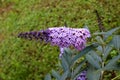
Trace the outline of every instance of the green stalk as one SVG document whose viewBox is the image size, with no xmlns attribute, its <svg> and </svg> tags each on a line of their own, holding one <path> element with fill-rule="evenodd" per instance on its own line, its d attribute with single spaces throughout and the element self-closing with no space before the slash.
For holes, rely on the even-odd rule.
<svg viewBox="0 0 120 80">
<path fill-rule="evenodd" d="M 105 64 L 104 56 L 105 52 L 104 54 L 105 50 L 105 44 L 102 44 L 102 56 L 101 54 L 102 60 L 102 68 L 104 68 Z M 102 69 L 101 74 L 100 80 L 103 80 L 103 76 L 104 72 Z"/>
<path fill-rule="evenodd" d="M 119 79 L 120 75 L 117 76 L 111 80 L 117 80 L 118 77 Z"/>
<path fill-rule="evenodd" d="M 101 75 L 100 80 L 103 80 L 103 76 L 104 72 L 103 70 L 101 71 Z M 102 62 L 102 68 L 104 67 L 104 62 Z"/>
</svg>

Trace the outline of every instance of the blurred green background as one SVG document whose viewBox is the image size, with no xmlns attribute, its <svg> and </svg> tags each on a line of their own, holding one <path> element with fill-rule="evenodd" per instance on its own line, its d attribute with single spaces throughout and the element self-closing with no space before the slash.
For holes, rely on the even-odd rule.
<svg viewBox="0 0 120 80">
<path fill-rule="evenodd" d="M 51 27 L 64 26 L 64 22 L 66 22 L 70 27 L 79 28 L 83 27 L 84 25 L 88 25 L 89 28 L 92 34 L 96 31 L 99 31 L 98 28 L 97 18 L 95 12 L 94 14 L 94 10 L 98 10 L 100 16 L 106 29 L 109 29 L 120 26 L 120 0 L 0 0 L 0 80 L 43 80 L 44 76 L 54 68 L 58 69 L 57 68 L 57 64 L 59 60 L 58 58 L 59 54 L 59 48 L 54 46 L 44 44 L 37 41 L 31 41 L 17 38 L 18 33 L 28 31 L 45 29 L 49 27 Z"/>
</svg>

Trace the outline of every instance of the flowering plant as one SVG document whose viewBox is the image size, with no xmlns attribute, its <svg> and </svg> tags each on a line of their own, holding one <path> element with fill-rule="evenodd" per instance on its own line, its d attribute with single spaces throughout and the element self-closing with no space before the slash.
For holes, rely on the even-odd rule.
<svg viewBox="0 0 120 80">
<path fill-rule="evenodd" d="M 80 29 L 64 27 L 57 27 L 55 28 L 49 28 L 46 30 L 37 31 L 29 32 L 24 32 L 19 34 L 18 37 L 29 39 L 33 39 L 37 40 L 44 41 L 47 43 L 51 43 L 51 45 L 56 45 L 60 47 L 60 58 L 62 70 L 61 69 L 59 74 L 56 70 L 52 70 L 52 76 L 56 78 L 56 80 L 102 80 L 105 78 L 104 75 L 108 70 L 120 70 L 119 60 L 120 58 L 120 45 L 119 41 L 120 39 L 120 35 L 113 35 L 113 31 L 114 32 L 120 29 L 120 27 L 118 27 L 109 31 L 106 32 L 94 33 L 94 35 L 97 35 L 95 39 L 96 39 L 96 42 L 92 43 L 91 45 L 85 46 L 86 44 L 86 39 L 91 36 L 89 30 L 85 28 Z M 108 59 L 111 54 L 114 49 L 116 53 L 115 55 L 114 55 L 112 59 Z M 51 80 L 51 75 L 49 74 L 47 74 L 45 78 L 45 80 Z M 78 49 L 77 54 L 72 50 L 68 47 L 73 46 L 77 51 Z M 115 80 L 118 76 L 117 77 L 113 76 L 115 77 L 111 80 Z"/>
<path fill-rule="evenodd" d="M 113 35 L 113 31 L 114 32 L 120 29 L 120 27 L 117 27 L 117 28 L 110 30 L 106 32 L 94 33 L 94 35 L 97 35 L 95 39 L 96 39 L 96 41 L 95 43 L 88 46 L 83 49 L 77 54 L 75 54 L 69 49 L 68 48 L 64 49 L 64 53 L 61 59 L 61 65 L 63 69 L 62 74 L 57 72 L 58 71 L 52 70 L 52 76 L 56 78 L 58 80 L 100 80 L 107 79 L 105 80 L 109 79 L 104 77 L 106 76 L 104 75 L 107 71 L 111 71 L 111 74 L 113 74 L 114 73 L 116 75 L 114 72 L 120 70 L 120 61 L 119 63 L 120 57 L 120 42 L 119 44 L 120 39 L 120 35 Z M 46 74 L 45 80 L 51 80 L 50 74 L 48 74 L 47 76 Z M 114 57 L 109 59 L 109 57 L 113 54 L 111 54 L 114 49 L 116 51 L 114 56 L 111 57 Z M 114 79 L 111 80 L 115 80 L 120 76 L 114 76 L 113 75 L 110 77 Z M 84 58 L 82 61 L 83 56 Z"/>
</svg>

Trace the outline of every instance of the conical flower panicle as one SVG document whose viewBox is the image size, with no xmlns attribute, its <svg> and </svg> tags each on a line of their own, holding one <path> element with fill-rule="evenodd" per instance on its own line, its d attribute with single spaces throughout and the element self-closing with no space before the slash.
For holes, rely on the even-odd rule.
<svg viewBox="0 0 120 80">
<path fill-rule="evenodd" d="M 49 28 L 46 30 L 36 31 L 28 32 L 20 33 L 18 36 L 18 37 L 32 40 L 32 39 L 39 40 L 47 42 L 49 42 L 52 44 L 50 45 L 55 45 L 60 47 L 61 54 L 59 55 L 62 56 L 64 48 L 68 47 L 73 46 L 75 49 L 80 50 L 84 49 L 86 44 L 86 38 L 90 37 L 91 36 L 89 30 L 85 28 L 77 28 L 61 27 L 55 27 L 53 28 Z"/>
</svg>

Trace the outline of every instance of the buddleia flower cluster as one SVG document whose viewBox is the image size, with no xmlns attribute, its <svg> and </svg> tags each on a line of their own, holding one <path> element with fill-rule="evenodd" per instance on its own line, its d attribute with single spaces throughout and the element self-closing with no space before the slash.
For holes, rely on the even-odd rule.
<svg viewBox="0 0 120 80">
<path fill-rule="evenodd" d="M 69 48 L 67 47 L 73 46 L 75 49 L 80 51 L 81 50 L 85 48 L 86 40 L 86 38 L 89 38 L 91 36 L 89 30 L 85 28 L 72 28 L 66 27 L 62 26 L 64 27 L 59 27 L 49 28 L 45 30 L 36 31 L 26 32 L 21 32 L 18 36 L 18 37 L 32 40 L 32 39 L 37 40 L 43 41 L 47 43 L 51 43 L 51 45 L 55 45 L 60 47 L 60 57 L 62 56 L 64 49 L 65 48 Z"/>
</svg>

